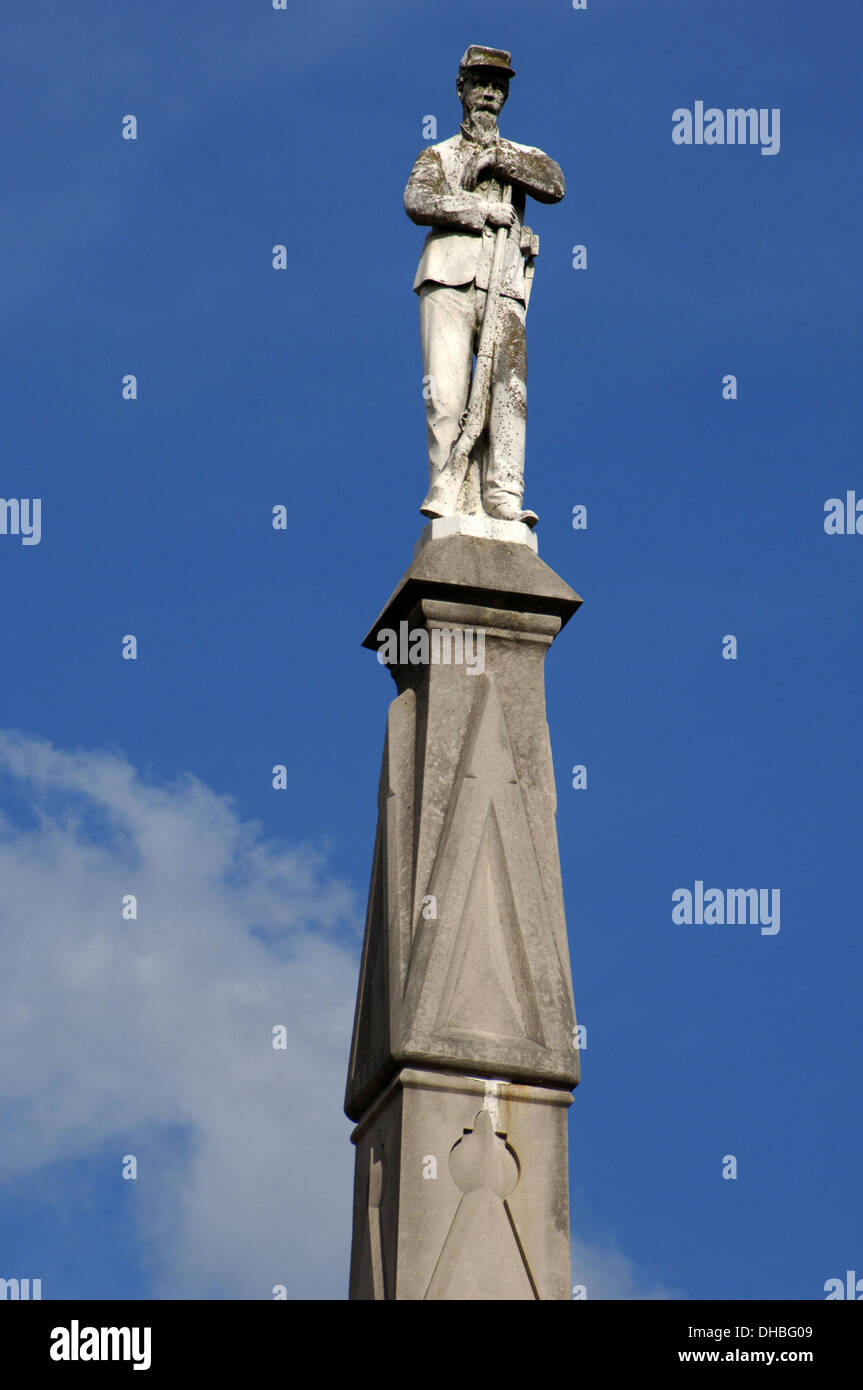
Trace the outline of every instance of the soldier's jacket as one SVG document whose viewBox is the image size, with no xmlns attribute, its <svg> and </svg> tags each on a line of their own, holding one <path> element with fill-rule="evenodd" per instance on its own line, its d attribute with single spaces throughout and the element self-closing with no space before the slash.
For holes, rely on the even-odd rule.
<svg viewBox="0 0 863 1390">
<path fill-rule="evenodd" d="M 425 242 L 413 286 L 416 292 L 426 280 L 452 286 L 475 282 L 480 289 L 488 286 L 496 229 L 486 224 L 483 202 L 500 200 L 502 186 L 496 177 L 484 178 L 471 193 L 461 186 L 462 172 L 478 146 L 460 133 L 422 151 L 416 161 L 404 193 L 404 207 L 413 221 L 432 228 Z M 500 293 L 514 299 L 525 299 L 524 255 L 519 247 L 519 232 L 524 223 L 526 192 L 544 202 L 558 202 L 564 193 L 564 180 L 559 166 L 539 149 L 500 139 L 512 172 L 512 204 L 516 212 L 516 224 L 508 240 Z"/>
</svg>

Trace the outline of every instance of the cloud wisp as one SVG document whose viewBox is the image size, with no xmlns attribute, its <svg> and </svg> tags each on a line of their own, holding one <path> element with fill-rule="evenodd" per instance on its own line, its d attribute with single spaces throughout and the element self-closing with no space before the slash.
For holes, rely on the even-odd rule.
<svg viewBox="0 0 863 1390">
<path fill-rule="evenodd" d="M 0 1015 L 0 1107 L 10 1118 L 0 1161 L 0 1182 L 23 1181 L 34 1198 L 50 1166 L 95 1157 L 116 1146 L 117 1159 L 100 1181 L 121 1182 L 121 1155 L 142 1152 L 136 1191 L 141 1247 L 123 1257 L 152 1269 L 152 1297 L 271 1298 L 273 1285 L 285 1284 L 288 1297 L 345 1297 L 349 1245 L 352 1155 L 341 1105 L 355 989 L 358 948 L 356 906 L 348 889 L 331 878 L 315 852 L 266 840 L 259 826 L 242 820 L 229 801 L 190 776 L 170 786 L 150 785 L 117 753 L 61 751 L 38 739 L 0 732 L 0 796 L 10 812 L 0 817 L 0 933 L 5 968 Z M 273 1049 L 273 1027 L 286 1027 L 286 1048 Z M 123 918 L 123 902 L 134 894 L 138 917 Z"/>
<path fill-rule="evenodd" d="M 352 1152 L 341 1106 L 357 976 L 359 925 L 356 901 L 313 850 L 266 839 L 258 824 L 242 820 L 230 801 L 191 776 L 166 786 L 146 782 L 120 753 L 65 751 L 19 733 L 0 731 L 0 942 L 4 971 L 0 1002 L 0 1182 L 45 1203 L 99 1206 L 104 1184 L 120 1184 L 123 1155 L 136 1154 L 137 1247 L 111 1252 L 118 1265 L 142 1269 L 152 1298 L 272 1298 L 275 1285 L 284 1285 L 288 1298 L 341 1299 L 347 1295 L 352 1189 Z M 680 1292 L 645 1280 L 620 1249 L 573 1240 L 573 1284 L 586 1284 L 588 1300 L 681 1298 Z M 273 1049 L 273 1028 L 284 1026 L 286 1047 Z M 137 917 L 122 915 L 130 894 L 137 900 Z"/>
</svg>

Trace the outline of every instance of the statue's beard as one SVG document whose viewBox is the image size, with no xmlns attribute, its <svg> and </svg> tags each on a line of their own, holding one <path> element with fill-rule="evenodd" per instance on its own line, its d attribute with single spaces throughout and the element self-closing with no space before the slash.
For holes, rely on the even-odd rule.
<svg viewBox="0 0 863 1390">
<path fill-rule="evenodd" d="M 480 146 L 487 146 L 495 142 L 498 138 L 497 114 L 491 111 L 479 109 L 475 109 L 465 114 L 465 125 L 470 131 L 472 136 Z"/>
</svg>

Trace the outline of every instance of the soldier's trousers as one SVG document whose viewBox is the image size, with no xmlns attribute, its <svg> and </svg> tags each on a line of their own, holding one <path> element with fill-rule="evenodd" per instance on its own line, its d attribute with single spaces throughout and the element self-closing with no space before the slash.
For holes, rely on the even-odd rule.
<svg viewBox="0 0 863 1390">
<path fill-rule="evenodd" d="M 424 368 L 429 460 L 432 487 L 437 481 L 451 497 L 454 512 L 458 493 L 452 497 L 444 472 L 452 445 L 460 432 L 461 418 L 467 404 L 473 361 L 485 308 L 486 292 L 473 284 L 451 287 L 428 281 L 420 287 L 420 322 Z M 514 499 L 520 508 L 524 491 L 524 461 L 526 418 L 526 378 L 525 307 L 522 301 L 502 296 L 499 301 L 497 345 L 492 376 L 490 415 L 482 472 L 482 500 L 485 510 L 493 514 L 496 507 Z"/>
</svg>

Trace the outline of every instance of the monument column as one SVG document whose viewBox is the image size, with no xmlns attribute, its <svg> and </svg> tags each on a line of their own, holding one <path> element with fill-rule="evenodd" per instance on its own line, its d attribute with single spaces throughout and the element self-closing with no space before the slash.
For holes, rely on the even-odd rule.
<svg viewBox="0 0 863 1390">
<path fill-rule="evenodd" d="M 428 233 L 414 281 L 419 300 L 430 485 L 420 509 L 428 519 L 411 564 L 364 643 L 391 669 L 398 692 L 389 709 L 378 803 L 379 815 L 345 1104 L 356 1152 L 350 1298 L 377 1300 L 569 1299 L 570 1275 L 566 1117 L 579 1064 L 556 831 L 556 801 L 544 695 L 545 653 L 582 600 L 537 557 L 536 513 L 523 505 L 527 375 L 524 327 L 540 239 L 524 221 L 529 200 L 557 204 L 566 192 L 561 167 L 538 147 L 502 139 L 497 125 L 515 73 L 507 50 L 471 44 L 460 61 L 456 83 L 463 118 L 457 135 L 421 150 L 404 191 L 405 210 Z"/>
<path fill-rule="evenodd" d="M 399 690 L 389 709 L 379 795 L 379 816 L 345 1108 L 357 1123 L 351 1299 L 567 1299 L 570 1283 L 566 1117 L 579 1067 L 555 822 L 556 800 L 544 698 L 544 655 L 581 600 L 535 553 L 535 537 L 523 523 L 453 518 L 428 525 L 412 564 L 365 641 L 387 663 Z"/>
</svg>

